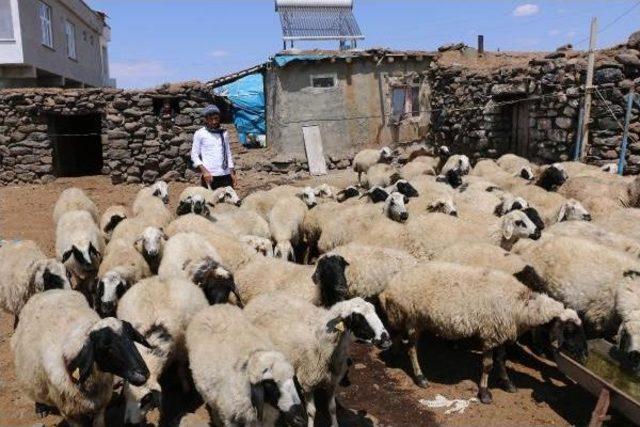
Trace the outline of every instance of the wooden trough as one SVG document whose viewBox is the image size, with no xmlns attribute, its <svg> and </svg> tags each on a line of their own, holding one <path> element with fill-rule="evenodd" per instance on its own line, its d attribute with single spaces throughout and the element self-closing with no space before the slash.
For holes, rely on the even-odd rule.
<svg viewBox="0 0 640 427">
<path fill-rule="evenodd" d="M 609 378 L 602 376 L 585 366 L 575 361 L 562 353 L 558 353 L 555 361 L 559 370 L 582 387 L 598 398 L 597 403 L 592 415 L 589 427 L 601 426 L 603 422 L 609 419 L 607 413 L 610 406 L 626 417 L 636 425 L 640 425 L 640 395 L 632 394 L 614 385 L 615 377 Z M 590 360 L 595 357 L 599 357 L 603 361 L 611 366 L 619 375 L 628 377 L 628 374 L 624 374 L 614 357 L 615 349 L 612 344 L 602 339 L 589 341 Z"/>
</svg>

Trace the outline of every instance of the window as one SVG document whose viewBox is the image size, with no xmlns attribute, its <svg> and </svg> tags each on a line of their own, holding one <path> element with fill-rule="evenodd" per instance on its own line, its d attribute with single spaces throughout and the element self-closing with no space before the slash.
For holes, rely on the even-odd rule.
<svg viewBox="0 0 640 427">
<path fill-rule="evenodd" d="M 315 88 L 331 88 L 336 86 L 336 76 L 329 74 L 327 75 L 311 75 L 311 86 Z"/>
<path fill-rule="evenodd" d="M 391 102 L 392 117 L 395 122 L 399 121 L 409 116 L 414 117 L 420 116 L 419 87 L 417 86 L 397 86 L 392 87 Z"/>
<path fill-rule="evenodd" d="M 43 2 L 39 2 L 39 11 L 41 26 L 41 41 L 43 45 L 53 48 L 52 18 L 51 7 Z"/>
<path fill-rule="evenodd" d="M 10 0 L 0 0 L 0 40 L 13 40 L 14 38 L 13 25 L 12 21 L 11 4 Z"/>
<path fill-rule="evenodd" d="M 73 59 L 77 59 L 76 47 L 75 30 L 75 25 L 70 22 L 65 20 L 65 32 L 67 47 L 67 53 L 69 58 Z"/>
</svg>

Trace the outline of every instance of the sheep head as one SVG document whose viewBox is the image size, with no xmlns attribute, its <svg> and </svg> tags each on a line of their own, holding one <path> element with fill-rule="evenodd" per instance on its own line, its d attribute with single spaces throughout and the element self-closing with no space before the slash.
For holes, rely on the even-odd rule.
<svg viewBox="0 0 640 427">
<path fill-rule="evenodd" d="M 151 227 L 147 227 L 143 232 L 136 240 L 134 244 L 135 249 L 142 255 L 153 273 L 156 274 L 161 260 L 167 236 L 161 228 Z"/>
<path fill-rule="evenodd" d="M 271 240 L 263 237 L 251 235 L 245 235 L 240 238 L 240 241 L 248 245 L 258 253 L 264 256 L 269 257 L 273 257 L 274 253 L 272 244 Z"/>
<path fill-rule="evenodd" d="M 102 257 L 100 253 L 95 247 L 92 242 L 81 244 L 80 243 L 72 245 L 72 248 L 66 251 L 63 255 L 61 260 L 63 264 L 77 276 L 82 279 L 86 278 L 96 273 Z"/>
<path fill-rule="evenodd" d="M 345 269 L 350 265 L 342 256 L 334 254 L 327 254 L 320 257 L 317 262 L 316 268 L 312 276 L 312 280 L 320 289 L 322 304 L 327 307 L 332 305 L 347 298 L 348 294 L 348 289 L 347 280 L 345 274 Z"/>
<path fill-rule="evenodd" d="M 229 300 L 229 296 L 232 292 L 237 300 L 237 305 L 240 307 L 244 306 L 237 292 L 233 274 L 218 262 L 209 256 L 202 259 L 195 261 L 188 261 L 184 267 L 185 271 L 192 281 L 202 289 L 210 305 L 227 303 Z"/>
<path fill-rule="evenodd" d="M 557 218 L 557 222 L 576 220 L 581 221 L 591 221 L 591 215 L 584 207 L 581 203 L 573 199 L 571 199 L 561 205 Z"/>
<path fill-rule="evenodd" d="M 55 259 L 46 259 L 37 262 L 33 280 L 35 289 L 45 291 L 52 289 L 71 289 L 72 287 L 70 281 L 71 276 L 64 265 L 64 264 Z"/>
<path fill-rule="evenodd" d="M 164 204 L 168 204 L 169 202 L 168 185 L 165 181 L 156 181 L 151 187 L 153 190 L 152 195 L 162 200 Z"/>
<path fill-rule="evenodd" d="M 237 206 L 241 206 L 241 200 L 235 190 L 232 187 L 228 186 L 223 188 L 225 189 L 219 193 L 218 198 L 218 203 L 226 203 L 231 204 Z"/>
<path fill-rule="evenodd" d="M 111 270 L 104 275 L 98 282 L 94 295 L 94 308 L 101 317 L 106 317 L 115 316 L 116 312 L 117 304 L 120 299 L 131 285 L 119 271 Z"/>
<path fill-rule="evenodd" d="M 381 348 L 387 348 L 391 346 L 391 342 L 390 337 L 382 322 L 376 313 L 373 305 L 358 297 L 336 303 L 331 307 L 329 315 L 334 317 L 327 323 L 327 328 L 329 332 L 348 330 L 357 340 L 367 343 L 372 343 Z"/>
<path fill-rule="evenodd" d="M 568 176 L 564 167 L 564 166 L 558 163 L 554 163 L 543 170 L 540 176 L 536 182 L 536 185 L 539 186 L 548 191 L 554 191 L 562 185 L 567 180 Z"/>
<path fill-rule="evenodd" d="M 296 193 L 296 197 L 300 198 L 307 206 L 309 209 L 314 207 L 317 205 L 317 201 L 314 189 L 308 186 L 301 190 Z"/>
<path fill-rule="evenodd" d="M 395 193 L 390 194 L 385 201 L 383 211 L 386 216 L 391 219 L 398 222 L 405 222 L 408 218 L 409 215 L 405 205 L 408 201 L 407 197 L 397 192 L 393 192 Z"/>
<path fill-rule="evenodd" d="M 273 253 L 274 257 L 277 258 L 290 261 L 295 262 L 295 254 L 291 242 L 287 240 L 281 241 L 276 243 Z"/>
<path fill-rule="evenodd" d="M 392 150 L 389 147 L 385 146 L 380 149 L 379 154 L 380 155 L 379 160 L 380 163 L 386 163 L 392 160 L 393 154 Z"/>
<path fill-rule="evenodd" d="M 453 201 L 450 197 L 443 197 L 430 203 L 427 207 L 427 211 L 433 213 L 442 213 L 448 215 L 454 216 L 458 217 L 457 209 Z"/>
<path fill-rule="evenodd" d="M 346 200 L 354 197 L 358 197 L 360 194 L 359 190 L 354 186 L 350 186 L 342 190 L 337 193 L 336 200 L 340 203 L 344 202 Z"/>
<path fill-rule="evenodd" d="M 530 238 L 537 241 L 541 236 L 541 231 L 539 227 L 534 224 L 524 212 L 515 210 L 509 213 L 504 216 L 501 224 L 502 236 L 504 240 L 514 242 L 521 238 Z"/>
</svg>

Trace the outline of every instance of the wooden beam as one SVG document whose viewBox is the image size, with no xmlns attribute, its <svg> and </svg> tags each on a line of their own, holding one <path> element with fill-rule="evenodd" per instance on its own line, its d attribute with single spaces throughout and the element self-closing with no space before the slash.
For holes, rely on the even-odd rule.
<svg viewBox="0 0 640 427">
<path fill-rule="evenodd" d="M 593 17 L 591 22 L 589 50 L 587 74 L 585 88 L 585 101 L 584 108 L 583 127 L 581 131 L 582 135 L 581 152 L 581 159 L 583 160 L 587 154 L 589 141 L 589 124 L 591 108 L 593 87 L 593 79 L 595 59 L 596 38 L 598 30 L 598 22 L 597 17 Z"/>
</svg>

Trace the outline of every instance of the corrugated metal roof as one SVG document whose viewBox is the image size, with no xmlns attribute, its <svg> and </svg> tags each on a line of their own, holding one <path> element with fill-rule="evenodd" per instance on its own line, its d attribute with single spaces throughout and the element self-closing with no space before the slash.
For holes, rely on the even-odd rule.
<svg viewBox="0 0 640 427">
<path fill-rule="evenodd" d="M 339 40 L 362 39 L 364 38 L 356 21 L 352 11 L 351 7 L 305 6 L 279 6 L 277 10 L 280 16 L 284 40 Z"/>
</svg>

